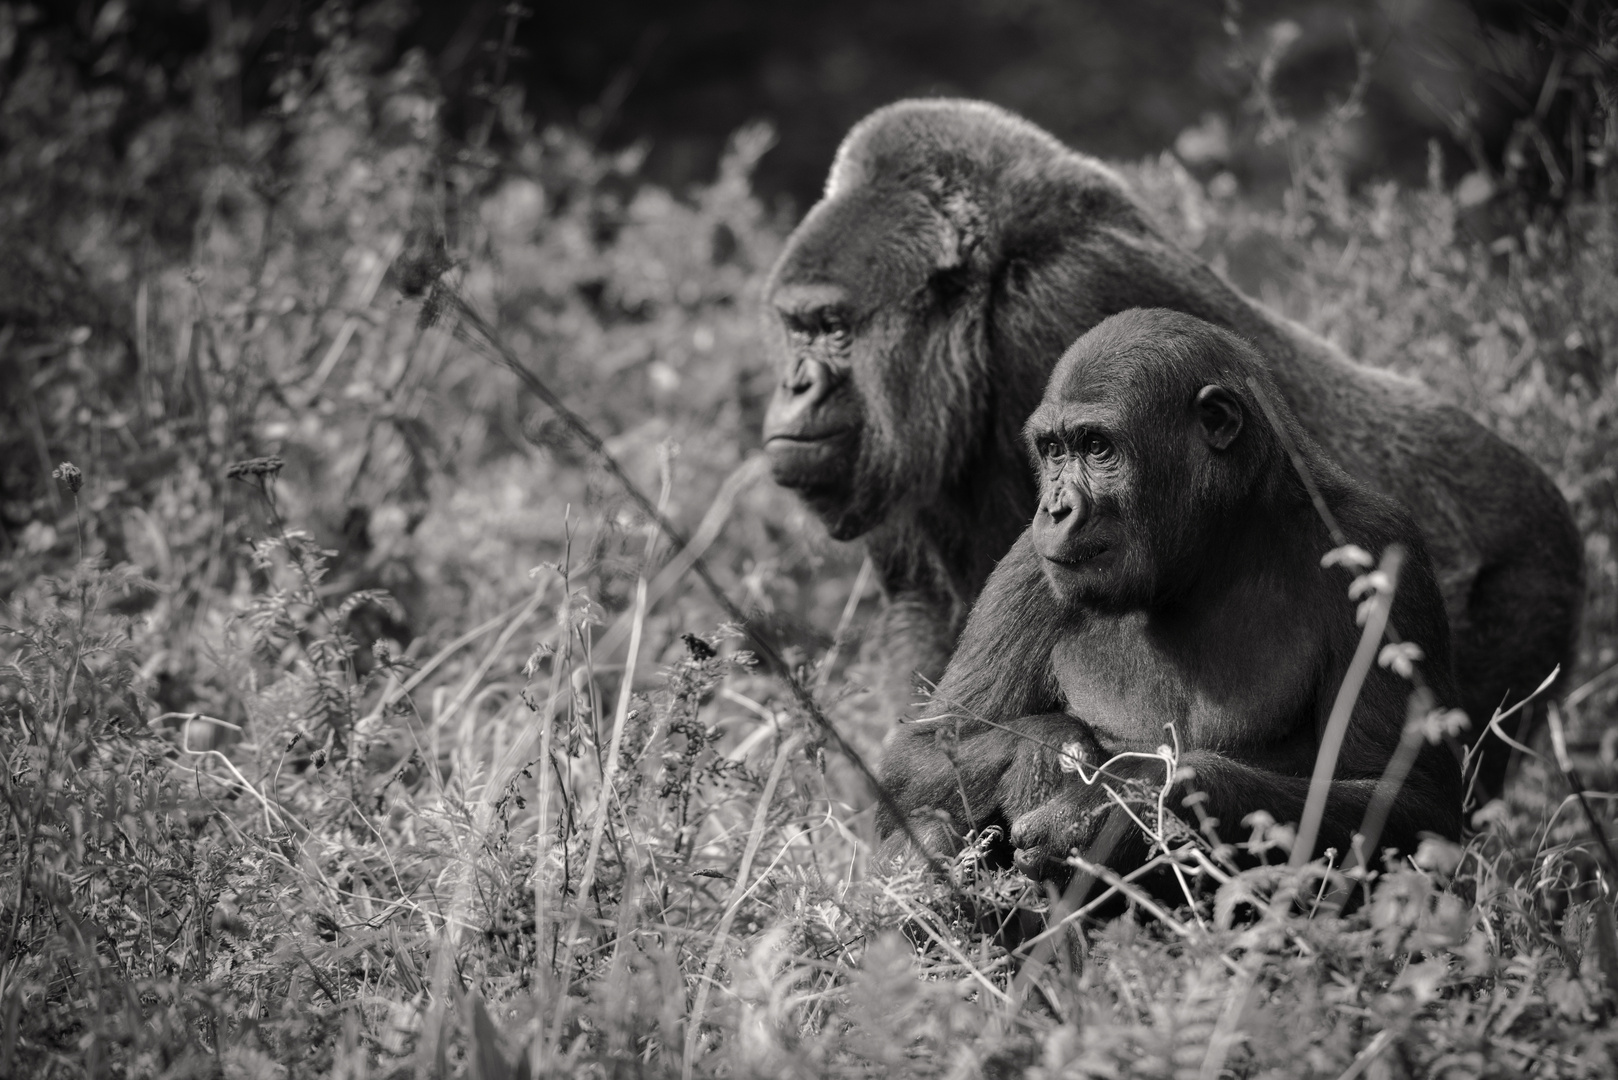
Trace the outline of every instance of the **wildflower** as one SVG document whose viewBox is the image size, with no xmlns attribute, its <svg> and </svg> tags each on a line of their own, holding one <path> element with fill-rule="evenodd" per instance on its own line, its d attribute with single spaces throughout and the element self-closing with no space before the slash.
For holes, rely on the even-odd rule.
<svg viewBox="0 0 1618 1080">
<path fill-rule="evenodd" d="M 52 473 L 53 477 L 62 482 L 72 494 L 77 495 L 83 487 L 83 473 L 79 468 L 70 462 L 62 462 Z"/>
<path fill-rule="evenodd" d="M 414 239 L 407 250 L 398 260 L 395 267 L 396 280 L 403 296 L 410 298 L 423 297 L 423 302 L 417 324 L 418 330 L 424 330 L 436 324 L 451 301 L 452 295 L 441 279 L 455 264 L 446 251 L 444 238 L 440 235 Z"/>
<path fill-rule="evenodd" d="M 1435 745 L 1447 738 L 1454 738 L 1470 728 L 1470 721 L 1465 712 L 1459 709 L 1434 709 L 1425 712 L 1411 721 L 1418 729 L 1425 740 Z"/>
<path fill-rule="evenodd" d="M 1340 565 L 1363 569 L 1367 569 L 1375 564 L 1374 558 L 1366 551 L 1356 545 L 1350 544 L 1330 550 L 1322 557 L 1321 564 L 1324 568 Z"/>
<path fill-rule="evenodd" d="M 444 237 L 440 235 L 414 238 L 407 251 L 400 256 L 395 267 L 396 278 L 401 292 L 406 298 L 415 298 L 429 292 L 444 274 L 454 266 L 454 261 L 448 256 Z"/>
<path fill-rule="evenodd" d="M 1369 595 L 1391 595 L 1394 587 L 1391 577 L 1384 571 L 1379 570 L 1359 576 L 1351 585 L 1349 591 L 1350 598 L 1357 600 Z"/>
<path fill-rule="evenodd" d="M 1424 655 L 1419 645 L 1413 642 L 1398 642 L 1385 644 L 1379 653 L 1378 662 L 1382 667 L 1390 668 L 1405 679 L 1412 678 L 1415 663 L 1423 659 Z"/>
<path fill-rule="evenodd" d="M 1062 772 L 1081 772 L 1084 764 L 1089 761 L 1083 743 L 1076 741 L 1063 743 L 1060 754 L 1059 763 Z"/>
<path fill-rule="evenodd" d="M 427 330 L 437 324 L 442 317 L 444 311 L 449 305 L 450 294 L 441 282 L 435 281 L 428 292 L 419 313 L 416 328 L 418 332 Z"/>
<path fill-rule="evenodd" d="M 1426 836 L 1420 842 L 1412 860 L 1421 868 L 1446 877 L 1454 873 L 1465 854 L 1465 850 L 1459 845 L 1447 840 L 1433 836 Z"/>
</svg>

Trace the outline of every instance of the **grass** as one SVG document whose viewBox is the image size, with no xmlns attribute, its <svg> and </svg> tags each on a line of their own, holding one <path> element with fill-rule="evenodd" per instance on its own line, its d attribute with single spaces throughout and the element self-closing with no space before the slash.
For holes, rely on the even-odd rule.
<svg viewBox="0 0 1618 1080">
<path fill-rule="evenodd" d="M 1436 844 L 1368 881 L 1369 900 L 1342 916 L 1323 902 L 1335 881 L 1286 857 L 1290 830 L 1259 819 L 1247 844 L 1267 865 L 1234 873 L 1214 845 L 1143 802 L 1142 822 L 1179 844 L 1173 862 L 1212 885 L 1176 907 L 1096 870 L 1128 913 L 1109 921 L 1093 898 L 1026 963 L 966 914 L 1060 903 L 965 853 L 949 875 L 871 873 L 871 795 L 854 760 L 875 761 L 885 722 L 864 690 L 878 661 L 862 634 L 878 598 L 857 551 L 831 544 L 760 468 L 756 429 L 771 382 L 756 341 L 756 291 L 791 222 L 759 205 L 747 179 L 771 134 L 740 131 L 712 185 L 672 194 L 638 181 L 636 154 L 607 155 L 568 133 L 528 130 L 514 101 L 498 95 L 468 144 L 451 145 L 420 62 L 389 65 L 386 18 L 330 21 L 276 115 L 247 126 L 229 120 L 227 65 L 197 70 L 190 94 L 118 131 L 136 166 L 108 157 L 119 105 L 48 53 L 27 60 L 0 116 L 8 194 L 0 483 L 3 499 L 0 773 L 0 1076 L 315 1077 L 590 1075 L 1600 1076 L 1613 1072 L 1618 973 L 1610 874 L 1589 819 L 1608 825 L 1618 642 L 1617 262 L 1611 186 L 1554 213 L 1462 205 L 1437 176 L 1423 191 L 1332 186 L 1329 155 L 1295 154 L 1304 178 L 1283 208 L 1259 207 L 1163 158 L 1127 170 L 1167 227 L 1250 289 L 1368 361 L 1417 373 L 1532 455 L 1567 492 L 1587 541 L 1589 584 L 1581 660 L 1563 709 L 1570 765 L 1591 784 L 1588 817 L 1549 747 L 1532 748 L 1506 801 L 1483 809 L 1464 845 Z"/>
</svg>

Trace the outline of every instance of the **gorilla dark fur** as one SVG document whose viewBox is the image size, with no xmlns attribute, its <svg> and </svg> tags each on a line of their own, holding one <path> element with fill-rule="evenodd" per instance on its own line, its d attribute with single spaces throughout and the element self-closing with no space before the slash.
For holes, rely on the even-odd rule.
<svg viewBox="0 0 1618 1080">
<path fill-rule="evenodd" d="M 1323 730 L 1359 639 L 1345 571 L 1320 566 L 1333 538 L 1249 385 L 1255 381 L 1276 410 L 1331 513 L 1350 541 L 1374 553 L 1398 543 L 1407 549 L 1390 621 L 1423 652 L 1420 670 L 1437 701 L 1454 701 L 1447 615 L 1420 532 L 1405 510 L 1332 464 L 1279 402 L 1263 361 L 1245 342 L 1200 320 L 1168 311 L 1132 311 L 1104 320 L 1064 354 L 1025 430 L 1040 473 L 1039 511 L 987 581 L 936 694 L 934 718 L 900 725 L 889 736 L 882 780 L 924 844 L 949 852 L 968 829 L 1000 826 L 1019 866 L 1034 878 L 1062 877 L 1069 847 L 1087 849 L 1116 810 L 1102 784 L 1060 767 L 1064 746 L 1092 768 L 1125 751 L 1144 755 L 1108 763 L 1107 779 L 1163 785 L 1165 763 L 1152 752 L 1174 735 L 1195 779 L 1177 784 L 1165 805 L 1178 811 L 1189 787 L 1206 793 L 1202 807 L 1234 841 L 1247 814 L 1264 809 L 1283 822 L 1300 820 Z M 1403 732 L 1411 683 L 1373 665 L 1344 740 L 1318 843 L 1345 855 Z M 1462 796 L 1460 766 L 1447 746 L 1425 745 L 1391 808 L 1382 843 L 1412 853 L 1421 830 L 1459 838 Z M 1124 848 L 1096 856 L 1125 871 L 1145 860 L 1145 840 L 1132 828 Z M 891 837 L 899 823 L 884 807 L 878 830 Z"/>
<path fill-rule="evenodd" d="M 1302 426 L 1349 474 L 1406 504 L 1424 532 L 1446 598 L 1463 705 L 1478 731 L 1505 698 L 1525 696 L 1572 654 L 1582 594 L 1583 549 L 1567 505 L 1549 478 L 1520 453 L 1414 380 L 1354 363 L 1326 340 L 1243 297 L 1197 258 L 1164 238 L 1113 172 L 1014 115 L 982 102 L 905 101 L 874 112 L 848 134 L 835 159 L 824 196 L 793 233 L 767 285 L 766 335 L 782 376 L 764 426 L 776 480 L 798 491 L 839 539 L 864 538 L 889 598 L 883 637 L 899 684 L 887 690 L 901 708 L 914 695 L 914 672 L 931 679 L 941 673 L 971 602 L 1034 511 L 1035 491 L 1021 454 L 1020 431 L 1061 351 L 1106 316 L 1137 306 L 1176 309 L 1232 330 L 1256 346 Z M 1507 758 L 1491 752 L 1478 786 L 1497 790 Z"/>
</svg>

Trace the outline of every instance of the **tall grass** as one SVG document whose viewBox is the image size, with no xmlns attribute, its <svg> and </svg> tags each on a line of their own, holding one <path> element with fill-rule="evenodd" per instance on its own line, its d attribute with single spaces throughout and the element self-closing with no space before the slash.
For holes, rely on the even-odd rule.
<svg viewBox="0 0 1618 1080">
<path fill-rule="evenodd" d="M 562 131 L 533 132 L 507 96 L 468 146 L 449 142 L 422 58 L 392 64 L 386 8 L 320 23 L 317 49 L 273 118 L 231 122 L 228 34 L 180 95 L 118 134 L 128 158 L 108 156 L 120 105 L 49 51 L 25 59 L 0 115 L 7 178 L 4 409 L 0 773 L 0 1076 L 1009 1075 L 1195 1076 L 1602 1075 L 1612 1070 L 1618 967 L 1608 869 L 1557 763 L 1529 755 L 1508 800 L 1482 810 L 1473 837 L 1364 876 L 1369 899 L 1345 916 L 1327 910 L 1325 868 L 1288 862 L 1291 829 L 1257 818 L 1244 844 L 1264 865 L 1244 872 L 1146 792 L 1120 792 L 1188 887 L 1177 907 L 1094 865 L 1095 888 L 1014 956 L 976 917 L 1053 901 L 966 850 L 943 877 L 868 874 L 871 794 L 852 758 L 874 760 L 881 733 L 861 631 L 877 601 L 857 553 L 826 542 L 795 502 L 762 480 L 755 430 L 770 384 L 755 331 L 756 288 L 789 223 L 757 202 L 747 180 L 771 134 L 740 131 L 712 185 L 671 194 L 637 179 L 637 153 L 607 154 Z M 1130 170 L 1165 224 L 1252 289 L 1369 361 L 1417 372 L 1537 458 L 1567 491 L 1587 537 L 1590 580 L 1582 663 L 1565 707 L 1569 764 L 1594 787 L 1610 772 L 1618 629 L 1613 206 L 1605 187 L 1560 215 L 1479 217 L 1435 176 L 1423 191 L 1308 185 L 1275 210 L 1162 160 Z M 579 420 L 559 421 L 484 354 L 505 348 Z M 1586 803 L 1610 825 L 1609 798 L 1592 790 Z"/>
</svg>

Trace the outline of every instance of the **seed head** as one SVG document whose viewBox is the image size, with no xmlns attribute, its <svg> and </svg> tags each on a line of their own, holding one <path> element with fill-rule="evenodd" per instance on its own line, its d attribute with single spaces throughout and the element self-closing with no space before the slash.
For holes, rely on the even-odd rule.
<svg viewBox="0 0 1618 1080">
<path fill-rule="evenodd" d="M 398 285 L 403 295 L 409 299 L 425 295 L 454 264 L 447 252 L 444 236 L 438 234 L 413 236 L 406 250 L 399 257 L 395 265 Z"/>
<path fill-rule="evenodd" d="M 53 477 L 62 482 L 72 494 L 77 495 L 83 486 L 83 473 L 78 467 L 69 462 L 62 462 L 52 473 Z"/>
<path fill-rule="evenodd" d="M 226 476 L 231 479 L 242 479 L 252 477 L 276 477 L 284 465 L 283 459 L 278 455 L 269 455 L 236 462 L 227 467 Z"/>
<path fill-rule="evenodd" d="M 711 659 L 716 655 L 716 651 L 710 643 L 694 634 L 684 632 L 682 639 L 693 659 L 700 662 Z"/>
</svg>

